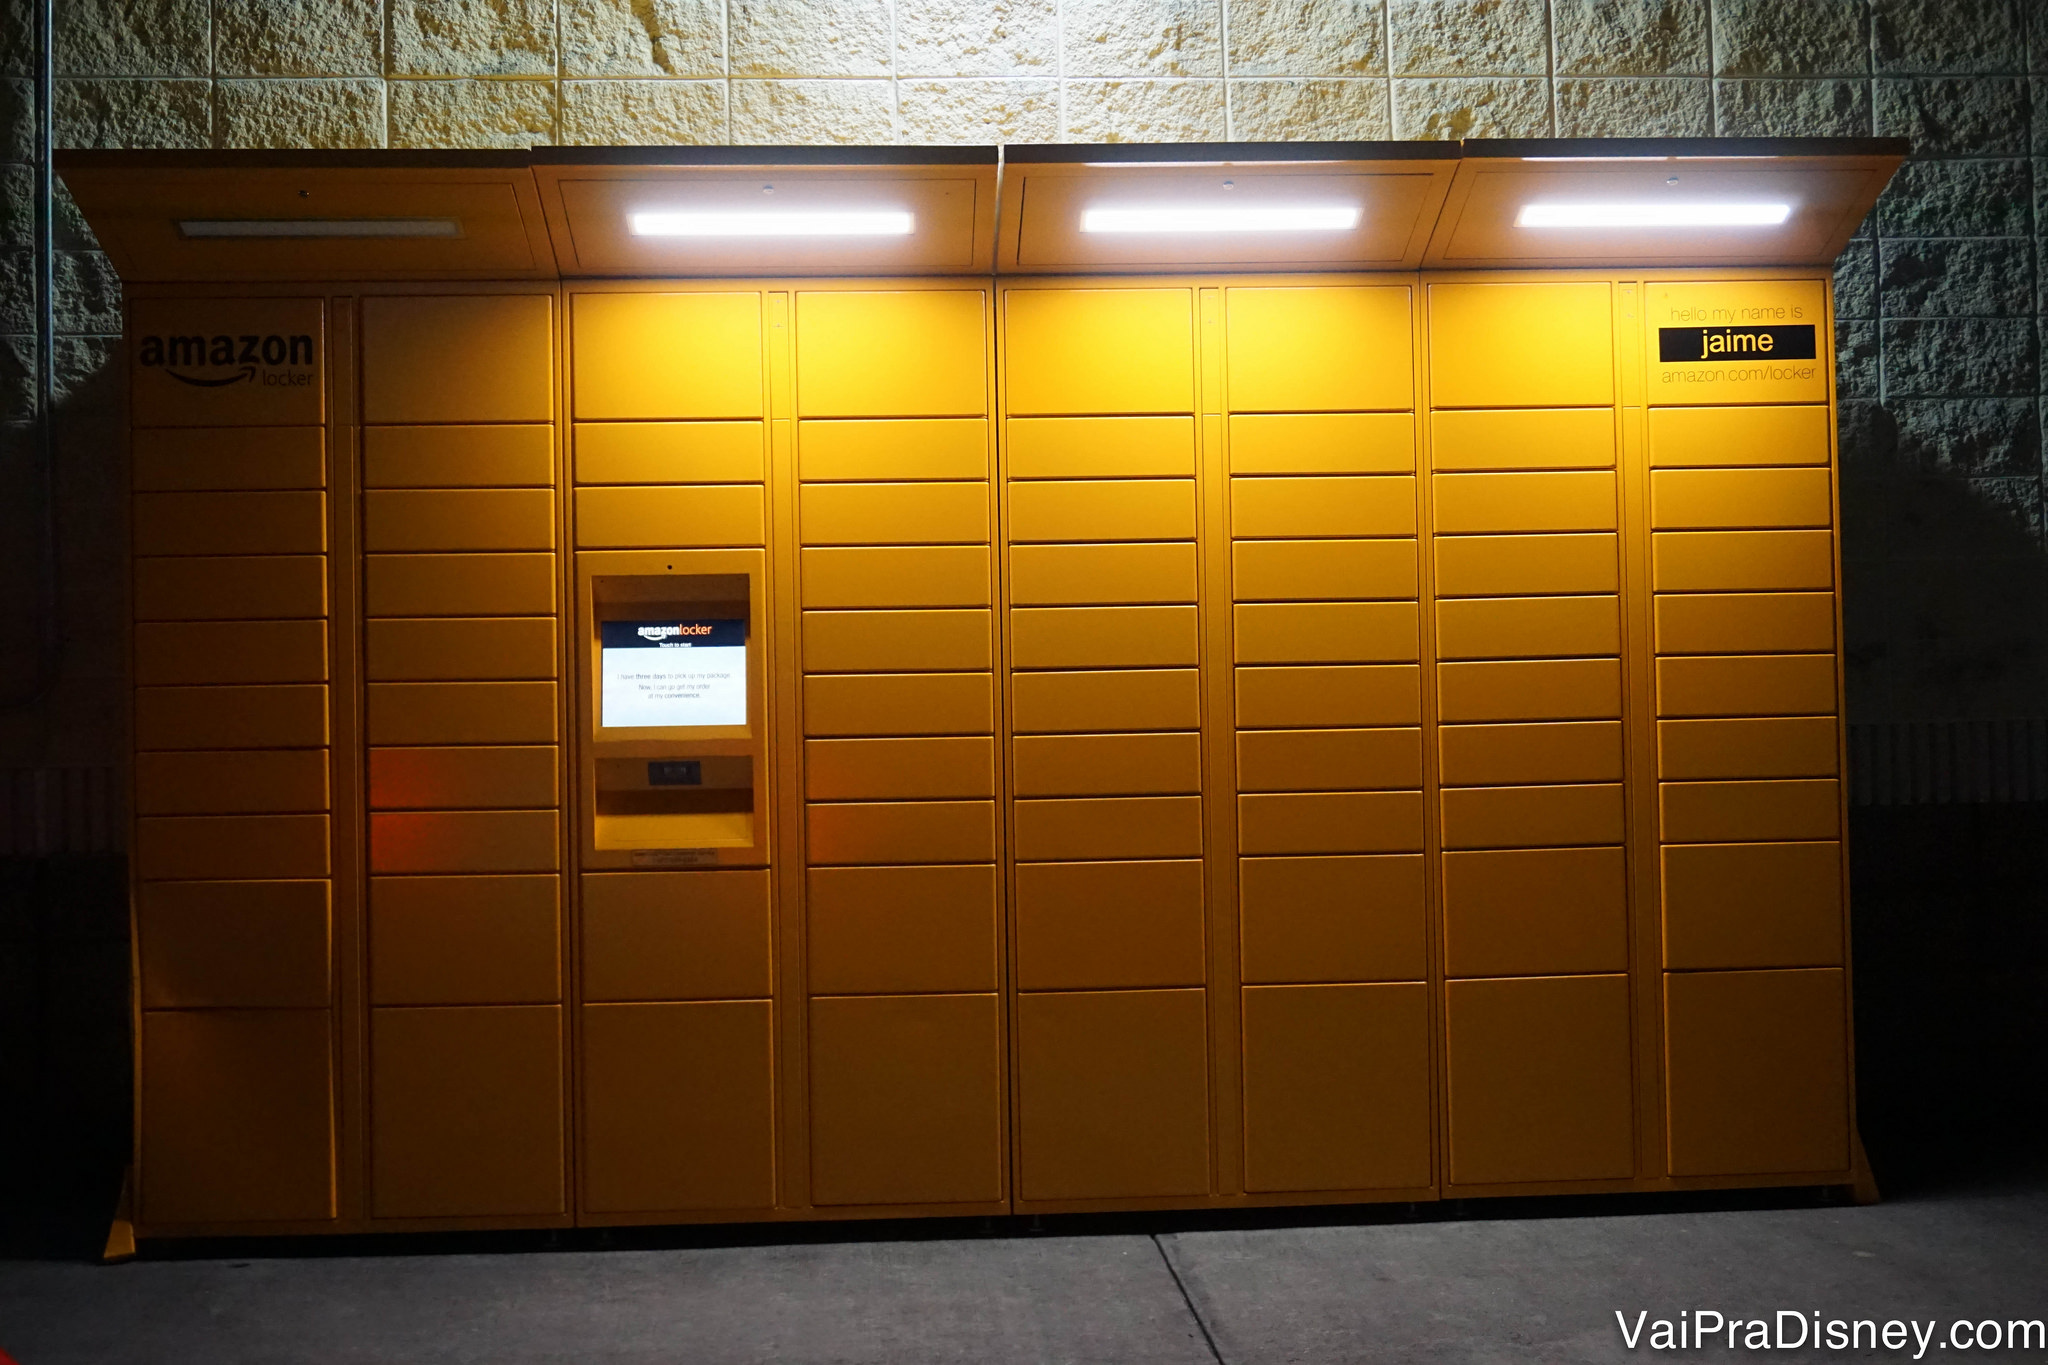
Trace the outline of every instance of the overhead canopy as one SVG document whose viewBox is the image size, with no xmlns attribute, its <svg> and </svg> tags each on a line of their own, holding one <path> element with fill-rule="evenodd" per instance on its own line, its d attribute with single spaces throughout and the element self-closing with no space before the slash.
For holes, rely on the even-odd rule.
<svg viewBox="0 0 2048 1365">
<path fill-rule="evenodd" d="M 542 148 L 533 153 L 533 167 L 563 276 L 714 276 L 788 274 L 987 274 L 991 270 L 999 154 L 995 147 L 698 147 L 694 148 Z"/>
<path fill-rule="evenodd" d="M 978 275 L 1230 270 L 1278 271 L 1827 265 L 1846 244 L 1909 149 L 1901 139 L 1664 139 L 1430 142 L 1259 143 L 985 147 L 753 147 L 543 148 L 527 151 L 60 151 L 56 165 L 120 275 L 128 281 L 514 279 L 776 275 Z"/>
<path fill-rule="evenodd" d="M 1469 141 L 1463 144 L 1457 173 L 1424 259 L 1430 267 L 1824 265 L 1840 254 L 1905 156 L 1907 144 L 1900 140 L 1814 139 L 1714 139 Z"/>
<path fill-rule="evenodd" d="M 546 279 L 558 275 L 526 153 L 462 151 L 220 152 L 204 151 L 59 151 L 57 168 L 120 276 L 128 281 L 371 279 Z"/>
<path fill-rule="evenodd" d="M 1085 146 L 1022 146 L 1006 150 L 998 268 L 1009 274 L 1254 268 L 1270 270 L 1399 270 L 1417 267 L 1457 167 L 1457 144 L 1441 142 L 1324 142 Z"/>
</svg>

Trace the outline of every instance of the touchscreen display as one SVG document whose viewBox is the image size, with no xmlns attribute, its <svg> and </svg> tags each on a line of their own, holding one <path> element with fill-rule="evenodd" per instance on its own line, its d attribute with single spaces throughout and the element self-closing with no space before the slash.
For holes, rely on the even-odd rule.
<svg viewBox="0 0 2048 1365">
<path fill-rule="evenodd" d="M 608 728 L 702 726 L 737 726 L 747 724 L 746 677 L 746 621 L 730 619 L 657 620 L 653 621 L 601 621 L 601 727 Z"/>
</svg>

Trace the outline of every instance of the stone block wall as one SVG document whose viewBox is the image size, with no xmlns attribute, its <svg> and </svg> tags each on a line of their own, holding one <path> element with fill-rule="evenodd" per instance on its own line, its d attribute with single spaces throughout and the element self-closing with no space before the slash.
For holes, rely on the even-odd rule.
<svg viewBox="0 0 2048 1365">
<path fill-rule="evenodd" d="M 1852 721 L 2039 715 L 2048 710 L 2048 556 L 2044 554 L 2040 337 L 2048 302 L 2040 267 L 2048 217 L 2048 2 L 2006 0 L 58 0 L 57 141 L 77 147 L 524 146 L 549 143 L 767 143 L 1842 134 L 1908 136 L 1916 153 L 1838 268 Z M 74 215 L 61 223 L 57 311 L 67 647 L 64 682 L 39 709 L 0 714 L 0 766 L 112 763 L 121 755 L 121 557 L 118 286 Z M 33 147 L 28 0 L 0 0 L 0 656 L 0 688 L 21 671 L 28 621 L 23 492 L 34 314 L 28 219 Z"/>
</svg>

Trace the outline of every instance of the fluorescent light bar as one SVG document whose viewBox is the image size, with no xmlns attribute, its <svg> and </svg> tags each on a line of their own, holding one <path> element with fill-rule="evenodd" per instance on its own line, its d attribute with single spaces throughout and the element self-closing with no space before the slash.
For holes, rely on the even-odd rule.
<svg viewBox="0 0 2048 1365">
<path fill-rule="evenodd" d="M 307 219 L 181 220 L 178 224 L 181 235 L 189 239 L 240 239 L 261 238 L 284 239 L 349 238 L 455 238 L 463 236 L 460 221 L 452 218 Z"/>
<path fill-rule="evenodd" d="M 639 236 L 728 237 L 888 236 L 911 234 L 914 229 L 914 216 L 908 211 L 832 210 L 797 210 L 751 211 L 648 211 L 629 214 L 630 231 Z"/>
<path fill-rule="evenodd" d="M 1781 203 L 1709 201 L 1676 201 L 1659 203 L 1544 203 L 1524 205 L 1516 218 L 1518 228 L 1665 228 L 1777 226 L 1787 222 L 1792 206 Z"/>
<path fill-rule="evenodd" d="M 1324 231 L 1348 230 L 1357 227 L 1361 212 L 1354 206 L 1209 206 L 1187 205 L 1138 208 L 1089 208 L 1082 212 L 1080 230 L 1086 233 L 1204 233 Z"/>
</svg>

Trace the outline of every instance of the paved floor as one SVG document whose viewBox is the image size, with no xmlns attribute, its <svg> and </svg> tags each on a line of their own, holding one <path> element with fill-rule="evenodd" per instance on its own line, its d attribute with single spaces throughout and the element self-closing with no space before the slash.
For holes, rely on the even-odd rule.
<svg viewBox="0 0 2048 1365">
<path fill-rule="evenodd" d="M 112 1268 L 56 1260 L 0 1262 L 0 1347 L 24 1365 L 99 1365 L 488 1362 L 492 1365 L 767 1362 L 1101 1362 L 1112 1365 L 1351 1361 L 1520 1362 L 1738 1358 L 1719 1336 L 1708 1350 L 1678 1353 L 1625 1348 L 1614 1313 L 1676 1320 L 1681 1309 L 1763 1318 L 1783 1309 L 1845 1319 L 1984 1320 L 2048 1318 L 2048 1185 L 2035 1180 L 2019 1188 L 1911 1196 L 1868 1208 L 1837 1205 L 1682 1208 L 1665 1201 L 1563 1216 L 1471 1204 L 1463 1217 L 1280 1226 L 1064 1225 L 995 1235 L 878 1237 L 762 1244 L 743 1231 L 726 1244 L 579 1250 L 501 1249 L 433 1254 L 264 1255 L 272 1246 L 201 1259 L 146 1259 Z M 1913 1345 L 1894 1353 L 1765 1352 L 1773 1359 L 1914 1359 Z M 1997 1360 L 2048 1359 L 2046 1352 L 2000 1352 Z"/>
</svg>

